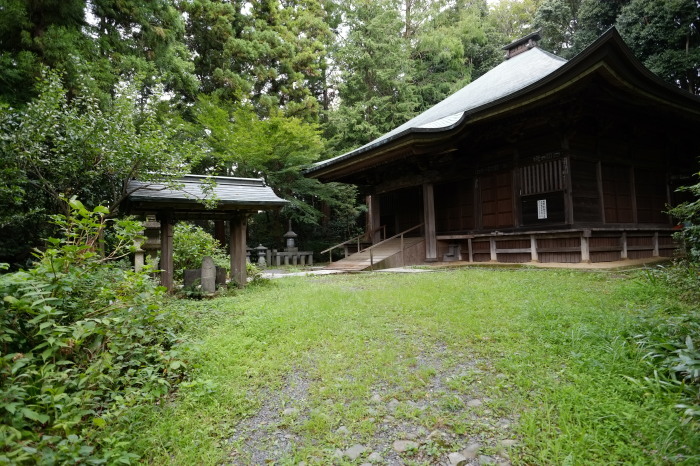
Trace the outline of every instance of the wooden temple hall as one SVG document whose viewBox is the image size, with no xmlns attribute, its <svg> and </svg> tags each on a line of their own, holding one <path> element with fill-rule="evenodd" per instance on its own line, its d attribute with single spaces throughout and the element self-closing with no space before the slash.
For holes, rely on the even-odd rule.
<svg viewBox="0 0 700 466">
<path fill-rule="evenodd" d="M 569 62 L 537 47 L 537 32 L 504 47 L 507 56 L 501 64 L 412 120 L 358 149 L 314 165 L 306 175 L 328 182 L 334 181 L 357 184 L 368 197 L 368 235 L 375 244 L 384 230 L 387 238 L 416 236 L 421 243 L 419 256 L 410 255 L 412 262 L 449 260 L 517 262 L 596 262 L 672 255 L 674 222 L 665 212 L 667 205 L 683 200 L 675 188 L 692 183 L 700 151 L 696 136 L 700 126 L 700 98 L 661 81 L 638 61 L 613 28 Z"/>
<path fill-rule="evenodd" d="M 127 185 L 128 192 L 127 209 L 130 214 L 139 215 L 146 219 L 144 223 L 148 239 L 141 248 L 153 252 L 158 248 L 161 253 L 160 265 L 162 286 L 173 290 L 173 225 L 180 220 L 210 220 L 228 222 L 230 229 L 229 243 L 231 262 L 231 280 L 240 286 L 245 285 L 247 277 L 246 265 L 247 253 L 246 241 L 248 216 L 261 210 L 276 209 L 288 203 L 280 198 L 260 179 L 188 175 L 172 183 L 159 183 L 130 180 Z M 211 205 L 206 203 L 205 199 L 212 200 Z M 153 236 L 148 232 L 155 232 Z"/>
</svg>

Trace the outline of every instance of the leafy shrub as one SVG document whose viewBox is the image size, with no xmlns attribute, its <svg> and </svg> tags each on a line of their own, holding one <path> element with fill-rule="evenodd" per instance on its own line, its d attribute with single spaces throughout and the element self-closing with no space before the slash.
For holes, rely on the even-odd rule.
<svg viewBox="0 0 700 466">
<path fill-rule="evenodd" d="M 688 419 L 700 419 L 700 313 L 697 304 L 700 293 L 698 275 L 698 265 L 684 260 L 666 268 L 660 267 L 650 271 L 646 275 L 652 285 L 665 287 L 672 296 L 681 298 L 681 304 L 668 308 L 651 307 L 640 314 L 640 328 L 634 339 L 643 352 L 643 356 L 649 367 L 649 375 L 643 382 L 655 388 L 679 393 L 684 402 L 675 406 L 683 409 Z"/>
<path fill-rule="evenodd" d="M 686 402 L 676 406 L 683 409 L 688 419 L 700 420 L 700 312 L 698 306 L 700 299 L 700 183 L 680 189 L 691 192 L 696 200 L 682 203 L 668 211 L 683 223 L 683 228 L 675 235 L 677 240 L 681 241 L 685 250 L 685 258 L 674 263 L 671 267 L 659 268 L 648 272 L 647 276 L 652 284 L 665 287 L 684 304 L 683 308 L 661 313 L 652 311 L 642 318 L 642 331 L 636 337 L 638 345 L 646 351 L 645 357 L 654 376 L 647 378 L 646 383 L 667 390 L 678 390 Z"/>
<path fill-rule="evenodd" d="M 216 239 L 202 228 L 196 225 L 184 223 L 179 223 L 174 227 L 173 246 L 173 261 L 175 273 L 175 278 L 182 279 L 182 271 L 185 269 L 196 269 L 201 267 L 203 257 L 207 256 L 211 256 L 217 266 L 230 269 L 230 262 L 227 254 Z"/>
<path fill-rule="evenodd" d="M 689 192 L 696 198 L 692 201 L 685 202 L 669 210 L 669 213 L 683 223 L 683 229 L 676 234 L 676 239 L 682 241 L 689 261 L 700 264 L 700 183 L 694 185 L 680 188 L 680 190 Z"/>
<path fill-rule="evenodd" d="M 269 283 L 269 279 L 263 277 L 261 269 L 256 265 L 250 262 L 246 262 L 246 271 L 249 285 L 263 285 Z"/>
<path fill-rule="evenodd" d="M 19 463 L 130 462 L 136 459 L 118 432 L 107 435 L 99 431 L 110 428 L 123 410 L 138 403 L 157 399 L 168 393 L 183 374 L 185 365 L 174 335 L 172 320 L 161 311 L 158 305 L 164 290 L 153 283 L 146 272 L 138 273 L 120 266 L 116 259 L 127 255 L 141 226 L 136 222 L 124 220 L 107 222 L 107 208 L 98 207 L 91 211 L 74 199 L 69 202 L 71 216 L 53 218 L 63 233 L 63 239 L 49 239 L 50 248 L 36 255 L 38 259 L 32 269 L 0 275 L 0 289 L 3 297 L 0 310 L 0 463 Z M 114 251 L 106 256 L 99 252 L 100 237 L 110 223 L 117 244 Z"/>
<path fill-rule="evenodd" d="M 683 301 L 687 303 L 695 303 L 700 302 L 700 263 L 692 262 L 688 260 L 677 260 L 669 266 L 658 266 L 652 269 L 645 270 L 647 278 L 650 282 L 659 286 L 663 286 L 670 290 Z"/>
<path fill-rule="evenodd" d="M 645 328 L 635 338 L 638 345 L 645 351 L 644 358 L 650 367 L 650 375 L 644 380 L 648 384 L 661 389 L 680 393 L 684 402 L 675 406 L 683 409 L 686 416 L 700 418 L 700 347 L 700 324 L 698 320 L 700 316 L 697 312 L 690 312 L 671 318 L 667 317 L 663 318 L 653 317 L 645 319 Z"/>
</svg>

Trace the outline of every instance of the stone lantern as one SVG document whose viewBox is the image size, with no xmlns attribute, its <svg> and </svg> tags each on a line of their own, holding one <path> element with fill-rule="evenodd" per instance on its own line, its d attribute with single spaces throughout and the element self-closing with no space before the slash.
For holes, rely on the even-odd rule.
<svg viewBox="0 0 700 466">
<path fill-rule="evenodd" d="M 289 231 L 282 236 L 285 238 L 285 252 L 297 252 L 298 250 L 295 244 L 295 240 L 298 235 L 292 231 L 291 226 L 291 220 L 289 223 Z"/>
<path fill-rule="evenodd" d="M 261 244 L 258 244 L 260 245 L 254 249 L 257 251 L 258 258 L 257 265 L 261 267 L 265 267 L 266 265 L 265 255 L 266 255 L 267 248 Z"/>
</svg>

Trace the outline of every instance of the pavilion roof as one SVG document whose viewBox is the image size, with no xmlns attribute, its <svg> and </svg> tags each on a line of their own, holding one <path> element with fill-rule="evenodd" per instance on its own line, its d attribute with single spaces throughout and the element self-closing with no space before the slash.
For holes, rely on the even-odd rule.
<svg viewBox="0 0 700 466">
<path fill-rule="evenodd" d="M 132 210 L 142 211 L 167 207 L 190 212 L 199 211 L 262 210 L 284 206 L 289 202 L 282 199 L 275 194 L 271 187 L 267 186 L 262 179 L 213 176 L 187 175 L 173 183 L 131 180 L 127 183 L 127 189 L 130 193 L 128 197 Z M 210 208 L 205 205 L 206 199 L 216 199 L 216 207 Z M 214 183 L 209 187 L 210 182 Z"/>
</svg>

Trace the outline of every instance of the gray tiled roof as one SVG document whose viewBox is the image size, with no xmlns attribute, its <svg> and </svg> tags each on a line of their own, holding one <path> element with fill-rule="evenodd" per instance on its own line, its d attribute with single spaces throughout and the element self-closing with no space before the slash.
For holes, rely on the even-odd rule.
<svg viewBox="0 0 700 466">
<path fill-rule="evenodd" d="M 331 164 L 336 161 L 347 158 L 371 148 L 377 147 L 406 133 L 413 131 L 437 131 L 449 129 L 458 123 L 465 113 L 478 108 L 514 93 L 538 81 L 556 70 L 568 61 L 538 48 L 533 48 L 503 62 L 463 88 L 409 121 L 363 146 L 345 154 L 315 164 L 309 171 Z"/>
<path fill-rule="evenodd" d="M 128 200 L 133 201 L 192 203 L 199 203 L 206 198 L 214 196 L 220 204 L 247 206 L 281 206 L 289 202 L 278 197 L 270 187 L 265 185 L 263 179 L 224 177 L 211 177 L 192 175 L 186 175 L 185 177 L 176 181 L 178 186 L 174 189 L 165 184 L 132 180 L 128 181 L 127 190 L 131 193 Z M 217 183 L 209 193 L 203 188 L 203 182 L 211 178 Z"/>
</svg>

